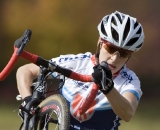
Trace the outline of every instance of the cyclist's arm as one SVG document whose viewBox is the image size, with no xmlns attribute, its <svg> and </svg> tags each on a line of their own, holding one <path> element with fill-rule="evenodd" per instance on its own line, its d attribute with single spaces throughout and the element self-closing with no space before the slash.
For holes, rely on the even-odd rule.
<svg viewBox="0 0 160 130">
<path fill-rule="evenodd" d="M 39 67 L 37 65 L 30 63 L 32 64 L 27 64 L 18 68 L 16 75 L 17 80 L 17 84 L 19 92 L 22 97 L 22 100 L 25 96 L 26 97 L 31 95 L 31 90 L 30 86 L 32 85 L 33 80 L 37 78 L 38 76 L 39 71 Z"/>
<path fill-rule="evenodd" d="M 122 119 L 127 122 L 130 121 L 130 120 L 134 114 L 138 105 L 138 101 L 136 97 L 133 93 L 129 92 L 122 93 L 124 94 L 122 96 L 114 87 L 106 96 L 110 103 L 114 112 Z"/>
</svg>

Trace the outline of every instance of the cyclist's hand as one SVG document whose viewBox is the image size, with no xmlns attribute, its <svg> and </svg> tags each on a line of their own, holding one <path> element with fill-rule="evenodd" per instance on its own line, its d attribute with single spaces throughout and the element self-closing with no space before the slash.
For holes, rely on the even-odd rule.
<svg viewBox="0 0 160 130">
<path fill-rule="evenodd" d="M 108 66 L 107 62 L 103 61 L 100 63 L 100 64 L 93 67 L 94 72 L 92 73 L 93 81 L 98 85 L 100 90 L 105 94 L 108 94 L 112 89 L 114 85 L 113 81 L 112 80 L 112 75 L 111 71 Z"/>
</svg>

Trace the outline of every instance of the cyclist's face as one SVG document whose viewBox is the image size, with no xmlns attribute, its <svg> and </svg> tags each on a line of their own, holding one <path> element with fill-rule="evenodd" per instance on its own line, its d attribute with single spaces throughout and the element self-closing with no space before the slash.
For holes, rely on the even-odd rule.
<svg viewBox="0 0 160 130">
<path fill-rule="evenodd" d="M 99 40 L 99 44 L 101 44 L 99 58 L 99 62 L 101 63 L 102 61 L 106 61 L 108 63 L 109 67 L 112 72 L 112 74 L 113 74 L 120 70 L 127 61 L 129 58 L 131 54 L 132 53 L 122 52 L 117 50 L 119 49 L 115 48 L 109 48 L 109 46 L 103 42 Z"/>
</svg>

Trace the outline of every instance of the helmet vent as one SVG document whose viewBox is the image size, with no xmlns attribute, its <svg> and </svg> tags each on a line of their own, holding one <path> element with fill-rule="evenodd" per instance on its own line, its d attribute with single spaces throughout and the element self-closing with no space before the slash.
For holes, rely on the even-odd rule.
<svg viewBox="0 0 160 130">
<path fill-rule="evenodd" d="M 119 40 L 119 35 L 117 31 L 111 26 L 111 32 L 113 37 L 116 42 L 120 41 Z M 113 17 L 112 16 L 111 23 L 113 23 L 116 27 L 117 25 L 117 23 L 115 18 Z M 119 14 L 116 14 L 116 16 L 119 16 Z"/>
<path fill-rule="evenodd" d="M 119 36 L 116 30 L 112 27 L 111 28 L 112 35 L 114 39 L 114 40 L 118 42 L 119 40 Z"/>
<path fill-rule="evenodd" d="M 137 34 L 141 34 L 142 30 L 141 26 L 137 32 Z M 137 21 L 134 26 L 134 30 L 138 25 Z"/>
<path fill-rule="evenodd" d="M 119 21 L 122 25 L 122 20 L 120 14 L 116 13 L 118 14 L 115 14 L 119 20 Z"/>
<path fill-rule="evenodd" d="M 127 21 L 124 31 L 123 38 L 123 42 L 125 40 L 130 30 L 130 19 L 128 17 Z"/>
<path fill-rule="evenodd" d="M 136 32 L 139 34 L 141 34 L 142 30 L 142 28 L 138 28 L 140 29 Z"/>
<path fill-rule="evenodd" d="M 107 35 L 107 34 L 105 30 L 103 22 L 102 21 L 101 27 L 101 31 L 106 37 Z"/>
<path fill-rule="evenodd" d="M 139 39 L 137 38 L 134 38 L 130 39 L 126 45 L 127 46 L 131 46 L 135 43 L 137 43 L 135 42 Z"/>
<path fill-rule="evenodd" d="M 137 21 L 134 25 L 134 30 L 138 25 Z"/>
<path fill-rule="evenodd" d="M 142 42 L 140 45 L 135 48 L 141 48 L 142 44 Z"/>
<path fill-rule="evenodd" d="M 112 17 L 111 22 L 112 23 L 117 26 L 117 23 L 115 19 L 113 18 L 115 17 Z"/>
</svg>

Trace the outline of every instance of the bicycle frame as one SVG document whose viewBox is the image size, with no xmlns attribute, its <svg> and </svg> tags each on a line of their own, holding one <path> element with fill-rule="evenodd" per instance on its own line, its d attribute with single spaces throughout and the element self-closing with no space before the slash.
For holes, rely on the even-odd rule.
<svg viewBox="0 0 160 130">
<path fill-rule="evenodd" d="M 48 73 L 50 72 L 45 70 L 47 69 L 44 68 L 40 69 L 39 75 L 37 79 L 36 84 L 35 82 L 32 86 L 33 93 L 32 94 L 32 98 L 31 100 L 25 107 L 21 106 L 18 108 L 24 111 L 25 112 L 24 116 L 23 127 L 24 130 L 28 130 L 29 126 L 31 128 L 33 127 L 35 123 L 37 118 L 38 118 L 37 114 L 39 109 L 37 106 L 46 98 L 46 87 L 47 87 L 45 78 L 47 73 Z"/>
</svg>

